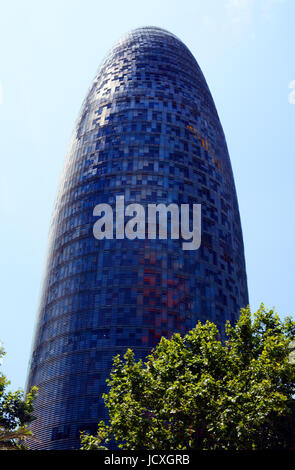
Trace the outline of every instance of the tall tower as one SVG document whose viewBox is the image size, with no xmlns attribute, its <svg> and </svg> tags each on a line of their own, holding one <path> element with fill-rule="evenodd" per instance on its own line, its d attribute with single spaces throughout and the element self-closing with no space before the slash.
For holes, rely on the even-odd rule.
<svg viewBox="0 0 295 470">
<path fill-rule="evenodd" d="M 79 448 L 79 430 L 95 431 L 98 421 L 106 416 L 101 396 L 106 389 L 105 381 L 109 374 L 113 356 L 131 347 L 139 357 L 144 357 L 162 336 L 170 337 L 173 332 L 185 333 L 200 321 L 212 320 L 222 329 L 226 320 L 236 321 L 240 307 L 248 305 L 248 298 L 243 243 L 237 199 L 229 156 L 223 132 L 214 103 L 204 77 L 195 59 L 185 45 L 171 33 L 157 27 L 144 27 L 127 34 L 109 53 L 91 84 L 73 132 L 52 218 L 48 254 L 27 386 L 38 385 L 39 393 L 35 407 L 36 420 L 31 427 L 40 441 L 32 446 L 41 449 L 62 449 Z M 116 197 L 124 195 L 126 204 L 139 203 L 144 207 L 151 203 L 201 204 L 202 240 L 199 250 L 184 251 L 181 240 L 139 239 L 95 239 L 92 229 L 97 219 L 93 214 L 95 205 L 105 202 L 114 208 Z"/>
</svg>

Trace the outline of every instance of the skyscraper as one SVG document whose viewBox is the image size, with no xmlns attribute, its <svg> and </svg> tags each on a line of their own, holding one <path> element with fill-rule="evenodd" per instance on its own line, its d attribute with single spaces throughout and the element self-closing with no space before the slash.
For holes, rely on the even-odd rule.
<svg viewBox="0 0 295 470">
<path fill-rule="evenodd" d="M 222 330 L 225 320 L 236 321 L 241 307 L 248 303 L 248 298 L 243 243 L 237 199 L 229 156 L 222 128 L 206 81 L 195 59 L 185 45 L 172 34 L 160 28 L 144 27 L 127 34 L 110 52 L 101 66 L 90 87 L 75 126 L 58 192 L 51 225 L 48 254 L 27 386 L 38 385 L 39 393 L 35 407 L 36 420 L 31 427 L 39 440 L 32 447 L 50 449 L 79 448 L 79 430 L 95 431 L 98 421 L 106 416 L 101 396 L 106 389 L 105 381 L 109 374 L 113 356 L 131 347 L 138 357 L 144 357 L 162 336 L 170 337 L 173 332 L 185 333 L 200 321 L 213 320 Z M 138 203 L 145 207 L 149 204 L 201 204 L 202 239 L 200 249 L 184 251 L 181 239 L 129 239 L 125 237 L 97 240 L 92 229 L 97 219 L 94 209 L 97 204 L 109 204 L 114 210 L 117 196 L 124 196 L 125 204 Z"/>
</svg>

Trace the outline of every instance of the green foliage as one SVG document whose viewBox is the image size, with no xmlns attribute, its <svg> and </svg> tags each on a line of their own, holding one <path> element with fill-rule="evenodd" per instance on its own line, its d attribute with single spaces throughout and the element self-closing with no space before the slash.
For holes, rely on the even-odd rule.
<svg viewBox="0 0 295 470">
<path fill-rule="evenodd" d="M 295 438 L 295 401 L 293 397 L 295 389 L 295 370 L 291 350 L 295 336 L 295 323 L 288 318 L 282 321 L 274 311 L 267 311 L 262 304 L 260 308 L 252 317 L 249 307 L 241 310 L 241 315 L 235 326 L 226 323 L 227 340 L 222 344 L 217 327 L 208 321 L 204 324 L 198 323 L 195 328 L 183 337 L 176 333 L 170 340 L 163 338 L 144 362 L 135 360 L 133 353 L 129 348 L 123 358 L 115 357 L 109 382 L 110 392 L 103 396 L 110 415 L 109 425 L 101 422 L 96 436 L 82 435 L 82 449 L 101 449 L 111 441 L 116 442 L 122 449 L 177 450 L 200 449 L 228 449 L 233 450 L 294 448 Z"/>
<path fill-rule="evenodd" d="M 33 387 L 25 397 L 21 390 L 14 392 L 8 391 L 7 388 L 10 383 L 2 373 L 0 373 L 0 450 L 19 449 L 24 449 L 25 447 L 22 441 L 33 435 L 26 425 L 34 419 L 32 415 L 33 409 L 33 401 L 37 392 L 37 388 Z M 2 348 L 0 346 L 0 361 L 5 353 Z"/>
</svg>

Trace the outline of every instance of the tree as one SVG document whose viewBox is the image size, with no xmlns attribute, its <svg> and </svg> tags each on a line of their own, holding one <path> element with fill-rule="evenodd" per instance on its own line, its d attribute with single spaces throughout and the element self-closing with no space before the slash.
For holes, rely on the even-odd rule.
<svg viewBox="0 0 295 470">
<path fill-rule="evenodd" d="M 133 351 L 128 349 L 123 358 L 116 355 L 108 384 L 110 388 L 109 393 L 103 396 L 110 415 L 109 424 L 99 422 L 97 436 L 82 435 L 82 449 L 102 449 L 113 441 L 124 449 L 145 449 L 154 450 L 225 449 L 234 450 L 294 448 L 295 438 L 295 402 L 294 398 L 295 378 L 294 361 L 290 361 L 290 349 L 295 336 L 295 324 L 289 317 L 282 321 L 273 310 L 266 311 L 263 304 L 255 314 L 251 315 L 250 308 L 242 309 L 240 317 L 235 327 L 226 322 L 226 341 L 221 342 L 219 332 L 214 323 L 208 321 L 204 324 L 198 323 L 195 328 L 183 337 L 176 333 L 170 340 L 163 338 L 145 361 L 136 361 Z"/>
<path fill-rule="evenodd" d="M 33 409 L 33 401 L 37 392 L 37 387 L 33 387 L 25 397 L 21 390 L 14 392 L 8 391 L 7 388 L 10 383 L 2 373 L 0 373 L 0 450 L 21 449 L 26 448 L 22 441 L 33 435 L 27 426 L 34 418 L 32 415 Z M 0 345 L 0 361 L 5 354 L 2 347 Z"/>
</svg>

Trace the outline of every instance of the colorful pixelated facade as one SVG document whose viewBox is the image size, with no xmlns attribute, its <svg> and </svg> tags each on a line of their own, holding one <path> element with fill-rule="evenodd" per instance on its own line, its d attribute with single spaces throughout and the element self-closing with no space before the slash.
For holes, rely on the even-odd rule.
<svg viewBox="0 0 295 470">
<path fill-rule="evenodd" d="M 159 28 L 147 27 L 132 31 L 114 47 L 101 66 L 89 90 L 73 132 L 51 224 L 48 256 L 27 386 L 38 385 L 39 393 L 35 407 L 36 420 L 31 427 L 40 441 L 31 443 L 32 448 L 47 449 L 67 449 L 79 447 L 79 430 L 95 431 L 97 422 L 106 416 L 101 394 L 106 390 L 106 379 L 110 372 L 113 356 L 131 347 L 142 358 L 163 336 L 170 337 L 173 332 L 187 333 L 198 321 L 213 320 L 222 330 L 225 320 L 236 321 L 241 307 L 248 303 L 247 285 L 242 234 L 237 199 L 229 156 L 222 128 L 208 86 L 196 61 L 185 45 L 172 34 Z M 126 204 L 137 202 L 144 206 L 150 203 L 202 204 L 202 240 L 200 250 L 183 251 L 181 240 L 130 240 L 126 239 L 98 240 L 93 237 L 93 226 L 97 218 L 93 216 L 93 208 L 101 202 L 114 206 L 117 195 L 124 195 Z"/>
</svg>

